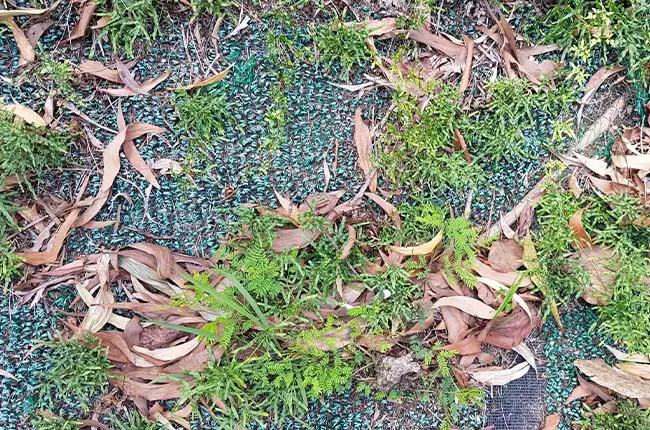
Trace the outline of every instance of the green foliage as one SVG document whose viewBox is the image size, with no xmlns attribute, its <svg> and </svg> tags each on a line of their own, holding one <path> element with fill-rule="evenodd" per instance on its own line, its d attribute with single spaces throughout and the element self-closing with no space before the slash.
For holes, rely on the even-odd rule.
<svg viewBox="0 0 650 430">
<path fill-rule="evenodd" d="M 545 281 L 546 287 L 544 293 L 548 301 L 552 299 L 561 302 L 565 302 L 571 297 L 576 297 L 580 294 L 581 288 L 589 279 L 588 274 L 578 263 L 575 258 L 566 256 L 567 252 L 578 245 L 572 229 L 568 223 L 569 218 L 578 211 L 582 204 L 571 193 L 563 190 L 557 182 L 550 182 L 546 188 L 545 193 L 536 208 L 536 213 L 539 226 L 539 232 L 535 237 L 535 245 L 541 273 L 537 274 Z"/>
<path fill-rule="evenodd" d="M 57 61 L 44 52 L 39 55 L 39 64 L 35 71 L 37 77 L 47 80 L 50 86 L 49 90 L 56 90 L 64 98 L 78 104 L 83 101 L 77 96 L 74 87 L 75 79 L 74 70 L 69 61 Z"/>
<path fill-rule="evenodd" d="M 210 142 L 215 134 L 218 138 L 226 134 L 226 127 L 233 119 L 226 91 L 217 91 L 210 93 L 204 93 L 198 92 L 191 94 L 185 91 L 180 91 L 174 99 L 174 103 L 183 130 L 191 137 L 192 141 L 199 142 L 206 145 Z"/>
<path fill-rule="evenodd" d="M 557 43 L 578 63 L 587 65 L 599 54 L 605 63 L 620 62 L 628 66 L 633 78 L 648 83 L 648 75 L 644 68 L 650 60 L 650 48 L 645 37 L 650 33 L 650 4 L 644 0 L 619 1 L 615 0 L 561 0 L 549 11 L 546 21 L 548 28 L 545 35 L 546 41 Z"/>
<path fill-rule="evenodd" d="M 101 347 L 94 338 L 88 336 L 84 341 L 74 338 L 42 343 L 50 349 L 45 354 L 45 359 L 50 365 L 49 370 L 39 373 L 40 381 L 40 402 L 48 401 L 50 406 L 54 406 L 55 402 L 77 402 L 83 411 L 88 411 L 94 398 L 105 390 L 108 386 L 108 370 L 112 367 L 107 355 L 107 350 Z"/>
<path fill-rule="evenodd" d="M 625 399 L 617 402 L 617 410 L 615 413 L 597 412 L 587 409 L 582 411 L 582 419 L 574 423 L 584 429 L 595 430 L 650 430 L 650 410 L 640 409 L 635 400 Z"/>
<path fill-rule="evenodd" d="M 157 0 L 97 0 L 101 12 L 97 15 L 109 17 L 110 21 L 101 31 L 101 36 L 108 36 L 111 41 L 113 51 L 117 51 L 121 47 L 128 56 L 133 56 L 133 50 L 136 43 L 146 41 L 149 45 L 157 37 L 161 35 L 160 24 L 160 6 Z"/>
<path fill-rule="evenodd" d="M 54 415 L 45 417 L 45 416 L 38 415 L 31 419 L 31 423 L 34 430 L 78 430 L 82 428 L 82 423 L 78 421 L 68 420 L 62 417 Z"/>
<path fill-rule="evenodd" d="M 191 0 L 191 6 L 194 12 L 193 19 L 196 19 L 199 15 L 204 13 L 210 15 L 219 16 L 223 14 L 227 9 L 229 7 L 236 3 L 230 0 Z"/>
<path fill-rule="evenodd" d="M 430 18 L 432 10 L 431 5 L 433 3 L 428 0 L 415 0 L 408 3 L 408 9 L 405 14 L 399 16 L 397 22 L 397 27 L 401 29 L 409 30 L 413 29 L 416 30 L 421 28 Z"/>
<path fill-rule="evenodd" d="M 343 79 L 347 80 L 349 76 L 351 69 L 356 66 L 362 66 L 372 59 L 372 54 L 365 42 L 368 37 L 369 32 L 365 27 L 357 28 L 355 23 L 348 23 L 337 19 L 330 24 L 319 27 L 314 30 L 314 40 L 318 53 L 318 58 L 328 71 L 332 66 L 336 64 L 340 65 Z"/>
<path fill-rule="evenodd" d="M 575 97 L 574 91 L 567 86 L 548 90 L 535 90 L 530 82 L 525 79 L 515 79 L 503 78 L 487 85 L 487 89 L 490 99 L 476 117 L 470 129 L 469 138 L 473 147 L 483 156 L 495 161 L 516 159 L 518 157 L 532 157 L 524 149 L 524 132 L 543 128 L 535 118 L 541 113 L 554 118 L 552 130 L 554 143 L 560 143 L 564 137 L 573 135 L 572 122 L 560 120 L 558 116 L 562 110 L 571 104 Z"/>
<path fill-rule="evenodd" d="M 38 179 L 44 170 L 58 167 L 63 164 L 64 156 L 67 153 L 71 136 L 71 132 L 56 131 L 34 126 L 21 121 L 15 122 L 12 114 L 5 111 L 0 111 L 0 165 L 0 183 L 3 183 L 8 176 L 15 176 L 20 182 L 21 187 L 24 183 L 31 190 L 28 179 L 30 175 L 35 175 Z"/>
<path fill-rule="evenodd" d="M 237 425 L 243 427 L 252 422 L 260 422 L 270 415 L 272 422 L 279 422 L 288 415 L 300 414 L 306 412 L 309 399 L 318 399 L 321 395 L 343 389 L 351 384 L 352 367 L 337 355 L 329 353 L 321 353 L 315 356 L 307 355 L 291 354 L 276 356 L 267 353 L 261 356 L 252 357 L 242 360 L 232 357 L 210 362 L 202 372 L 193 372 L 174 378 L 182 383 L 182 395 L 178 405 L 188 404 L 193 405 L 193 411 L 201 401 L 206 401 L 210 409 L 218 411 L 217 419 L 224 428 L 231 428 Z"/>
<path fill-rule="evenodd" d="M 162 430 L 168 428 L 161 424 L 151 421 L 136 411 L 126 411 L 122 416 L 115 413 L 111 413 L 107 416 L 112 430 Z"/>
<path fill-rule="evenodd" d="M 472 387 L 462 388 L 457 385 L 451 372 L 450 361 L 457 353 L 453 351 L 442 350 L 439 345 L 435 345 L 432 349 L 436 354 L 436 358 L 437 370 L 432 374 L 430 378 L 435 379 L 440 379 L 438 389 L 437 404 L 445 413 L 445 419 L 443 423 L 442 429 L 451 429 L 454 424 L 460 422 L 462 407 L 469 405 L 475 405 L 480 407 L 484 407 L 485 392 L 481 389 Z"/>
<path fill-rule="evenodd" d="M 395 102 L 396 108 L 390 115 L 386 132 L 379 140 L 381 148 L 378 161 L 385 177 L 391 181 L 394 187 L 403 186 L 408 188 L 412 193 L 424 190 L 429 191 L 439 191 L 448 188 L 462 190 L 468 187 L 475 187 L 478 182 L 483 179 L 483 172 L 477 164 L 467 162 L 460 151 L 447 152 L 455 138 L 455 129 L 463 130 L 469 125 L 467 117 L 461 112 L 456 90 L 448 85 L 440 84 L 432 87 L 429 102 L 422 110 L 415 98 L 407 94 L 396 95 Z"/>
<path fill-rule="evenodd" d="M 476 279 L 471 270 L 477 255 L 478 232 L 473 228 L 471 222 L 464 218 L 457 218 L 449 217 L 447 211 L 427 203 L 422 202 L 413 205 L 404 204 L 398 208 L 403 221 L 403 226 L 401 230 L 389 229 L 385 231 L 382 240 L 386 243 L 397 241 L 403 244 L 415 244 L 427 242 L 442 230 L 443 234 L 442 246 L 445 250 L 443 257 L 443 269 L 451 282 L 458 279 L 470 287 L 476 286 Z"/>
<path fill-rule="evenodd" d="M 15 254 L 13 247 L 10 243 L 4 240 L 0 240 L 0 285 L 5 293 L 11 285 L 12 280 L 22 276 L 22 259 Z"/>
</svg>

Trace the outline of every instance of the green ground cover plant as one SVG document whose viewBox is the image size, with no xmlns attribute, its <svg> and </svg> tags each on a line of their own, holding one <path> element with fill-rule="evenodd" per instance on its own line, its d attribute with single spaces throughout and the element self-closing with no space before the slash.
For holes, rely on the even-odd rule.
<svg viewBox="0 0 650 430">
<path fill-rule="evenodd" d="M 109 37 L 114 52 L 121 48 L 129 57 L 133 57 L 133 50 L 137 42 L 145 42 L 150 45 L 155 38 L 161 35 L 160 23 L 161 17 L 161 6 L 157 0 L 101 0 L 97 2 L 100 11 L 98 16 L 111 18 L 108 23 L 102 30 L 101 35 Z M 213 3 L 208 0 L 202 0 L 201 4 Z"/>
<path fill-rule="evenodd" d="M 58 339 L 54 341 L 46 342 L 42 344 L 50 349 L 45 356 L 51 366 L 49 370 L 39 375 L 41 381 L 40 385 L 39 402 L 43 405 L 43 409 L 51 408 L 60 403 L 75 402 L 84 412 L 90 410 L 96 397 L 108 387 L 108 371 L 111 367 L 111 363 L 107 356 L 107 352 L 98 342 L 95 338 L 89 335 L 85 338 Z"/>
<path fill-rule="evenodd" d="M 313 37 L 318 56 L 318 60 L 328 71 L 335 65 L 339 66 L 342 79 L 347 80 L 353 67 L 364 66 L 372 59 L 372 54 L 366 44 L 369 32 L 365 27 L 358 28 L 353 24 L 347 23 L 342 20 L 336 19 L 330 23 L 316 28 Z"/>
<path fill-rule="evenodd" d="M 649 267 L 648 246 L 650 242 L 650 229 L 641 221 L 648 215 L 647 210 L 638 198 L 624 194 L 602 197 L 591 195 L 576 199 L 572 193 L 564 190 L 558 183 L 550 183 L 538 207 L 537 213 L 540 229 L 536 239 L 537 256 L 543 270 L 542 276 L 547 288 L 546 295 L 557 298 L 561 303 L 586 293 L 585 286 L 594 284 L 602 286 L 602 305 L 598 307 L 600 318 L 599 329 L 616 341 L 622 343 L 633 352 L 650 353 L 648 338 L 648 313 L 650 309 L 650 299 L 645 282 L 650 273 Z M 568 220 L 581 210 L 585 230 L 601 252 L 595 264 L 581 250 L 587 246 L 576 235 Z M 600 268 L 596 272 L 593 264 Z"/>
<path fill-rule="evenodd" d="M 72 420 L 68 420 L 59 416 L 54 415 L 52 416 L 43 416 L 39 415 L 31 420 L 31 424 L 35 430 L 78 430 L 82 428 L 83 423 L 79 421 Z"/>
<path fill-rule="evenodd" d="M 646 430 L 650 429 L 650 411 L 641 409 L 635 402 L 628 399 L 623 399 L 618 402 L 616 412 L 611 414 L 610 413 L 587 410 L 583 411 L 583 418 L 576 423 L 581 429 L 600 430 L 626 430 L 630 429 Z"/>
<path fill-rule="evenodd" d="M 455 137 L 455 129 L 463 130 L 469 127 L 468 117 L 460 112 L 459 101 L 456 90 L 447 84 L 434 84 L 429 89 L 431 95 L 429 102 L 424 109 L 420 108 L 416 98 L 405 93 L 395 95 L 396 109 L 391 113 L 385 132 L 380 139 L 380 151 L 378 157 L 378 162 L 385 178 L 389 180 L 394 189 L 401 186 L 408 188 L 411 193 L 452 188 L 458 190 L 475 187 L 483 177 L 483 170 L 475 163 L 468 162 L 460 151 L 448 151 Z"/>
<path fill-rule="evenodd" d="M 585 67 L 595 57 L 600 57 L 603 62 L 611 64 L 617 61 L 629 67 L 630 76 L 634 79 L 648 84 L 647 64 L 650 60 L 650 52 L 645 39 L 650 30 L 650 4 L 643 0 L 618 1 L 612 0 L 562 0 L 553 6 L 546 16 L 547 31 L 544 37 L 546 41 L 560 44 L 573 60 Z"/>
</svg>

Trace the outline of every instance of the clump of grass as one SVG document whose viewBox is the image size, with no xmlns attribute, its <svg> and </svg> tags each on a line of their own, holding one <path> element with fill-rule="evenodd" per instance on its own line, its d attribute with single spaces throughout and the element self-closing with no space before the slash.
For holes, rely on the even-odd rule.
<svg viewBox="0 0 650 430">
<path fill-rule="evenodd" d="M 54 406 L 55 402 L 76 402 L 83 411 L 88 411 L 94 398 L 103 392 L 108 385 L 108 370 L 112 367 L 107 355 L 107 350 L 101 347 L 96 339 L 89 336 L 83 340 L 75 338 L 58 340 L 44 343 L 50 350 L 44 355 L 51 368 L 47 371 L 40 373 L 40 403 L 48 401 L 50 406 Z"/>
<path fill-rule="evenodd" d="M 545 33 L 545 40 L 557 43 L 578 63 L 586 66 L 599 54 L 604 63 L 620 61 L 629 67 L 630 74 L 634 79 L 648 83 L 647 65 L 650 60 L 650 48 L 645 37 L 650 33 L 650 4 L 643 0 L 618 1 L 614 0 L 561 0 L 547 13 L 546 24 L 549 28 Z"/>
<path fill-rule="evenodd" d="M 368 37 L 369 32 L 365 27 L 359 28 L 337 19 L 330 24 L 319 27 L 315 29 L 314 40 L 318 53 L 318 58 L 328 71 L 335 65 L 340 65 L 342 77 L 347 80 L 353 67 L 358 66 L 362 66 L 372 59 L 372 54 L 365 42 Z"/>
<path fill-rule="evenodd" d="M 108 414 L 108 420 L 111 425 L 112 430 L 160 430 L 167 428 L 161 424 L 151 421 L 136 411 L 127 411 L 121 415 L 114 413 Z"/>
<path fill-rule="evenodd" d="M 31 419 L 31 424 L 35 430 L 78 430 L 82 428 L 82 422 L 71 420 L 66 419 L 60 416 L 55 415 L 47 414 L 47 416 L 39 415 Z"/>
<path fill-rule="evenodd" d="M 403 186 L 414 192 L 448 189 L 462 190 L 468 187 L 475 187 L 483 177 L 482 169 L 475 163 L 467 162 L 461 151 L 454 151 L 451 145 L 455 138 L 455 129 L 464 130 L 469 126 L 468 117 L 461 112 L 456 90 L 442 83 L 432 87 L 429 103 L 422 109 L 415 98 L 407 94 L 397 95 L 395 101 L 396 107 L 389 119 L 386 132 L 380 139 L 380 151 L 378 161 L 384 176 L 392 182 L 393 186 Z"/>
<path fill-rule="evenodd" d="M 107 17 L 111 20 L 102 30 L 102 36 L 109 36 L 114 52 L 121 47 L 128 56 L 133 56 L 133 50 L 136 42 L 140 41 L 149 44 L 157 37 L 161 35 L 160 26 L 160 6 L 157 0 L 98 0 L 98 6 L 101 11 L 98 15 Z"/>
<path fill-rule="evenodd" d="M 22 259 L 15 254 L 12 244 L 4 240 L 0 240 L 0 285 L 5 293 L 10 286 L 12 281 L 22 276 Z"/>
<path fill-rule="evenodd" d="M 174 98 L 174 104 L 179 117 L 182 129 L 188 134 L 193 141 L 205 144 L 210 143 L 215 136 L 218 139 L 226 133 L 226 126 L 233 121 L 233 116 L 229 109 L 231 108 L 226 91 L 219 91 L 211 93 L 203 93 L 199 92 L 192 94 L 182 91 Z"/>
</svg>

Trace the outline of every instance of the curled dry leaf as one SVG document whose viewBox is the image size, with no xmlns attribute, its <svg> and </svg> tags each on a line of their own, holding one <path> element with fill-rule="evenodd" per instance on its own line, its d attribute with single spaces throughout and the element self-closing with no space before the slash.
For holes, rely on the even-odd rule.
<svg viewBox="0 0 650 430">
<path fill-rule="evenodd" d="M 492 370 L 483 370 L 479 369 L 470 373 L 471 377 L 478 382 L 493 386 L 498 386 L 505 385 L 526 375 L 530 369 L 530 365 L 526 362 L 522 362 L 508 369 Z"/>
<path fill-rule="evenodd" d="M 650 381 L 636 376 L 627 374 L 621 370 L 612 367 L 608 365 L 601 359 L 593 360 L 576 360 L 574 365 L 594 382 L 602 386 L 610 389 L 623 396 L 635 399 L 642 398 L 650 398 Z"/>
<path fill-rule="evenodd" d="M 585 104 L 589 102 L 598 89 L 602 84 L 606 80 L 611 76 L 620 72 L 626 68 L 620 65 L 610 69 L 603 67 L 600 69 L 590 78 L 585 86 L 585 93 L 580 100 L 580 104 Z"/>
<path fill-rule="evenodd" d="M 198 336 L 186 342 L 178 345 L 165 348 L 161 348 L 152 350 L 141 346 L 133 346 L 134 351 L 152 358 L 158 360 L 167 362 L 174 361 L 189 354 L 199 345 L 199 341 Z"/>
<path fill-rule="evenodd" d="M 479 300 L 465 296 L 452 296 L 450 297 L 444 297 L 439 299 L 433 304 L 433 308 L 439 308 L 444 306 L 448 306 L 456 308 L 468 314 L 484 319 L 490 319 L 494 318 L 496 311 L 492 308 Z"/>
<path fill-rule="evenodd" d="M 498 282 L 507 286 L 511 286 L 518 282 L 520 288 L 529 287 L 532 283 L 530 278 L 524 276 L 524 272 L 507 272 L 509 273 L 495 271 L 489 266 L 476 259 L 473 265 L 473 270 L 481 276 Z"/>
<path fill-rule="evenodd" d="M 514 272 L 523 265 L 523 249 L 517 241 L 513 239 L 503 239 L 493 243 L 489 251 L 488 260 L 492 268 L 500 272 Z"/>
<path fill-rule="evenodd" d="M 364 122 L 361 115 L 361 108 L 357 106 L 355 113 L 355 118 L 354 141 L 356 146 L 358 158 L 357 161 L 367 180 L 371 175 L 375 175 L 373 166 L 370 159 L 372 148 L 372 140 L 370 130 L 368 126 Z M 376 178 L 373 178 L 369 186 L 371 192 L 375 191 L 377 187 Z"/>
<path fill-rule="evenodd" d="M 109 320 L 113 311 L 108 307 L 101 305 L 114 303 L 114 297 L 108 286 L 104 284 L 100 288 L 97 294 L 89 304 L 87 300 L 92 297 L 85 287 L 78 284 L 76 284 L 78 293 L 89 307 L 89 309 L 84 318 L 80 326 L 80 328 L 89 332 L 95 333 L 102 329 Z"/>
<path fill-rule="evenodd" d="M 125 82 L 135 82 L 138 86 L 127 86 L 123 88 L 103 88 L 99 91 L 114 97 L 126 97 L 141 94 L 147 94 L 157 86 L 168 78 L 171 72 L 167 71 L 158 76 L 159 77 L 149 79 L 141 83 L 137 83 L 134 79 L 127 80 L 123 79 Z"/>
<path fill-rule="evenodd" d="M 514 347 L 512 349 L 522 356 L 530 365 L 536 372 L 537 369 L 535 357 L 532 351 L 526 344 L 527 343 L 522 342 Z"/>
<path fill-rule="evenodd" d="M 159 384 L 141 382 L 124 377 L 117 377 L 113 378 L 110 378 L 110 382 L 132 398 L 137 397 L 141 397 L 149 401 L 157 401 L 177 399 L 181 396 L 181 384 L 177 382 L 170 382 Z"/>
<path fill-rule="evenodd" d="M 495 291 L 501 292 L 505 294 L 510 288 L 498 282 L 488 278 L 481 277 L 477 277 L 477 281 L 482 284 L 486 285 Z M 532 322 L 533 316 L 531 311 L 528 305 L 521 296 L 515 293 L 513 296 L 513 301 L 516 302 L 529 317 Z"/>
<path fill-rule="evenodd" d="M 91 21 L 97 6 L 96 2 L 91 0 L 84 3 L 82 11 L 79 20 L 73 29 L 67 41 L 72 41 L 84 36 Z"/>
<path fill-rule="evenodd" d="M 423 244 L 415 246 L 407 247 L 390 246 L 389 248 L 391 251 L 404 256 L 425 255 L 431 254 L 437 247 L 441 243 L 443 236 L 442 229 L 432 240 Z"/>
<path fill-rule="evenodd" d="M 623 361 L 627 361 L 641 363 L 650 363 L 650 356 L 641 354 L 628 354 L 608 345 L 604 346 L 614 355 L 617 360 Z"/>
<path fill-rule="evenodd" d="M 122 84 L 124 83 L 117 70 L 108 67 L 101 63 L 97 61 L 88 60 L 80 63 L 77 67 L 81 74 L 89 74 L 112 82 Z"/>
</svg>

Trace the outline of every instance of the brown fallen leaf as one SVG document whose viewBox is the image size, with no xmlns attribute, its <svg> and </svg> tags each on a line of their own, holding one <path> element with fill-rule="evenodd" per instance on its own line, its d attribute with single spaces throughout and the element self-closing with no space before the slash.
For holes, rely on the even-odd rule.
<svg viewBox="0 0 650 430">
<path fill-rule="evenodd" d="M 537 311 L 534 307 L 529 307 L 532 316 L 532 320 L 526 311 L 520 308 L 513 310 L 510 314 L 494 319 L 478 336 L 479 340 L 483 343 L 506 349 L 511 349 L 520 344 L 525 340 L 540 322 L 540 318 Z"/>
<path fill-rule="evenodd" d="M 11 113 L 28 123 L 38 127 L 45 127 L 46 123 L 44 119 L 37 113 L 31 109 L 20 104 L 9 104 L 5 105 L 0 105 L 0 109 Z"/>
<path fill-rule="evenodd" d="M 443 346 L 442 349 L 450 351 L 455 351 L 461 355 L 468 355 L 479 354 L 481 350 L 481 344 L 476 337 L 477 336 L 470 335 L 459 341 Z"/>
<path fill-rule="evenodd" d="M 353 247 L 356 242 L 356 231 L 352 225 L 346 225 L 347 230 L 348 234 L 348 239 L 344 245 L 341 250 L 341 254 L 339 257 L 340 261 L 346 259 L 349 255 Z"/>
<path fill-rule="evenodd" d="M 612 155 L 612 161 L 615 166 L 622 169 L 630 169 L 647 171 L 650 170 L 650 154 L 642 154 L 640 155 Z"/>
<path fill-rule="evenodd" d="M 444 297 L 437 300 L 433 303 L 433 308 L 439 308 L 444 306 L 448 306 L 456 308 L 470 315 L 485 319 L 492 319 L 495 315 L 495 310 L 479 300 L 465 296 L 453 296 L 449 297 Z"/>
<path fill-rule="evenodd" d="M 43 15 L 52 12 L 60 4 L 62 0 L 56 0 L 51 6 L 47 8 L 38 9 L 34 8 L 22 8 L 10 10 L 6 10 L 4 9 L 0 10 L 0 18 L 22 16 L 34 16 Z"/>
<path fill-rule="evenodd" d="M 11 30 L 19 50 L 20 56 L 19 65 L 23 65 L 34 61 L 36 58 L 35 52 L 33 47 L 29 40 L 23 31 L 16 23 L 11 15 L 0 16 L 0 23 L 5 23 Z"/>
<path fill-rule="evenodd" d="M 397 18 L 391 17 L 381 19 L 369 20 L 362 22 L 353 21 L 344 23 L 348 27 L 354 27 L 358 29 L 366 28 L 369 32 L 368 36 L 382 36 L 391 33 L 395 32 L 397 28 Z"/>
<path fill-rule="evenodd" d="M 611 76 L 620 72 L 626 69 L 625 67 L 620 65 L 610 69 L 607 69 L 605 66 L 598 70 L 588 81 L 585 86 L 585 93 L 580 100 L 580 104 L 585 104 L 589 102 L 598 89 L 603 83 L 606 80 Z"/>
<path fill-rule="evenodd" d="M 445 37 L 433 34 L 423 27 L 419 30 L 409 30 L 407 34 L 409 38 L 426 45 L 454 60 L 459 70 L 466 62 L 467 54 L 467 47 L 455 43 Z"/>
<path fill-rule="evenodd" d="M 123 144 L 126 141 L 131 141 L 145 134 L 156 134 L 165 132 L 166 130 L 160 127 L 145 123 L 138 122 L 127 125 L 125 128 L 121 129 L 105 149 L 103 155 L 104 169 L 100 189 L 89 205 L 77 221 L 76 226 L 82 226 L 93 219 L 100 211 L 107 200 L 114 181 L 119 172 L 120 166 L 120 159 L 119 154 Z"/>
<path fill-rule="evenodd" d="M 467 333 L 469 327 L 462 317 L 461 311 L 455 307 L 448 306 L 439 307 L 440 312 L 444 320 L 447 332 L 448 342 L 455 343 L 463 339 L 463 335 Z"/>
<path fill-rule="evenodd" d="M 471 377 L 478 382 L 491 386 L 501 386 L 520 378 L 526 375 L 530 369 L 530 365 L 526 362 L 522 362 L 508 369 L 491 370 L 484 370 L 480 369 L 470 372 Z"/>
<path fill-rule="evenodd" d="M 558 427 L 561 419 L 561 415 L 559 413 L 555 413 L 548 416 L 547 417 L 545 421 L 544 426 L 542 430 L 556 430 Z"/>
<path fill-rule="evenodd" d="M 25 263 L 33 266 L 54 263 L 57 259 L 60 251 L 70 230 L 78 219 L 80 210 L 78 208 L 72 210 L 58 230 L 53 236 L 50 242 L 49 250 L 40 252 L 20 252 L 16 253 L 17 256 L 23 259 Z"/>
<path fill-rule="evenodd" d="M 80 18 L 70 35 L 67 41 L 72 41 L 84 36 L 96 9 L 97 5 L 94 0 L 89 0 L 84 3 Z"/>
<path fill-rule="evenodd" d="M 498 282 L 507 286 L 511 286 L 518 282 L 520 288 L 528 287 L 533 283 L 529 277 L 525 277 L 525 272 L 498 272 L 482 262 L 478 259 L 475 259 L 472 269 L 481 276 Z"/>
<path fill-rule="evenodd" d="M 97 61 L 88 60 L 84 61 L 77 66 L 78 70 L 83 74 L 88 74 L 107 80 L 111 82 L 122 84 L 124 83 L 117 70 L 108 67 L 101 63 Z"/>
<path fill-rule="evenodd" d="M 587 209 L 588 208 L 580 208 L 575 214 L 571 216 L 568 222 L 576 237 L 581 247 L 582 246 L 590 246 L 594 244 L 586 231 L 585 231 L 582 220 L 582 216 Z"/>
<path fill-rule="evenodd" d="M 396 207 L 384 199 L 380 196 L 372 192 L 368 192 L 364 195 L 372 200 L 383 209 L 386 213 L 393 221 L 397 229 L 401 229 L 401 218 L 398 211 Z"/>
<path fill-rule="evenodd" d="M 621 351 L 608 345 L 604 346 L 614 355 L 617 360 L 623 361 L 627 361 L 641 363 L 646 363 L 650 364 L 650 356 L 642 354 L 628 354 Z"/>
<path fill-rule="evenodd" d="M 203 79 L 195 83 L 186 86 L 174 88 L 167 88 L 167 90 L 174 91 L 186 90 L 187 91 L 206 86 L 210 85 L 223 80 L 228 74 L 233 65 L 234 64 L 230 64 L 226 69 L 211 76 Z"/>
<path fill-rule="evenodd" d="M 130 379 L 115 377 L 109 379 L 112 384 L 117 387 L 127 395 L 131 397 L 141 397 L 149 401 L 157 401 L 177 399 L 181 396 L 181 384 L 177 382 L 170 382 L 159 384 L 140 382 Z"/>
<path fill-rule="evenodd" d="M 294 229 L 282 229 L 276 231 L 272 246 L 273 251 L 279 253 L 289 249 L 302 248 L 307 246 L 321 234 L 317 231 L 305 230 L 301 228 L 296 228 Z"/>
<path fill-rule="evenodd" d="M 157 189 L 160 189 L 160 186 L 155 176 L 149 167 L 144 159 L 142 158 L 133 141 L 128 141 L 123 144 L 122 149 L 130 163 L 138 172 L 142 174 L 149 183 Z"/>
<path fill-rule="evenodd" d="M 517 241 L 513 239 L 504 239 L 494 242 L 492 245 L 489 252 L 488 259 L 491 267 L 497 271 L 505 273 L 514 272 L 523 265 L 523 249 Z"/>
<path fill-rule="evenodd" d="M 18 380 L 15 375 L 3 369 L 0 369 L 0 376 L 6 378 L 16 381 Z"/>
<path fill-rule="evenodd" d="M 624 362 L 622 363 L 617 363 L 616 367 L 631 375 L 637 376 L 642 378 L 648 380 L 650 379 L 650 364 L 644 364 L 632 362 Z"/>
<path fill-rule="evenodd" d="M 463 68 L 463 72 L 459 89 L 459 94 L 463 94 L 469 86 L 472 67 L 473 56 L 474 48 L 474 41 L 469 37 L 463 34 L 463 40 L 466 47 L 467 54 L 465 63 Z M 465 155 L 467 159 L 469 156 L 465 147 Z"/>
<path fill-rule="evenodd" d="M 608 365 L 601 359 L 593 360 L 576 360 L 574 365 L 594 382 L 602 386 L 610 389 L 623 396 L 634 399 L 643 398 L 650 398 L 650 381 L 644 379 L 637 376 L 627 374 L 621 370 L 612 367 Z"/>
<path fill-rule="evenodd" d="M 158 85 L 167 79 L 170 75 L 170 71 L 167 71 L 155 78 L 149 79 L 141 83 L 138 83 L 133 80 L 137 85 L 138 90 L 136 91 L 131 87 L 127 86 L 123 88 L 103 88 L 99 89 L 99 91 L 112 96 L 117 97 L 126 97 L 141 94 L 148 94 L 152 90 Z"/>
<path fill-rule="evenodd" d="M 139 346 L 133 346 L 133 351 L 154 359 L 167 362 L 175 361 L 182 357 L 186 356 L 194 350 L 199 344 L 199 340 L 197 336 L 187 342 L 164 348 L 152 349 L 154 350 Z"/>
<path fill-rule="evenodd" d="M 595 305 L 606 305 L 613 295 L 616 278 L 616 267 L 612 264 L 613 254 L 611 250 L 598 246 L 582 248 L 579 252 L 579 258 L 578 263 L 589 273 L 590 281 L 588 285 L 583 286 L 583 299 L 589 303 Z"/>
<path fill-rule="evenodd" d="M 370 160 L 372 148 L 372 139 L 369 127 L 364 122 L 361 115 L 361 108 L 357 106 L 355 113 L 354 141 L 356 146 L 358 156 L 357 161 L 367 180 L 371 175 L 375 175 L 374 168 Z M 377 184 L 376 175 L 371 181 L 369 187 L 370 191 L 374 193 L 376 190 Z"/>
<path fill-rule="evenodd" d="M 54 23 L 51 19 L 43 22 L 37 23 L 31 26 L 26 32 L 26 36 L 32 46 L 36 48 L 37 44 L 41 37 Z"/>
</svg>

